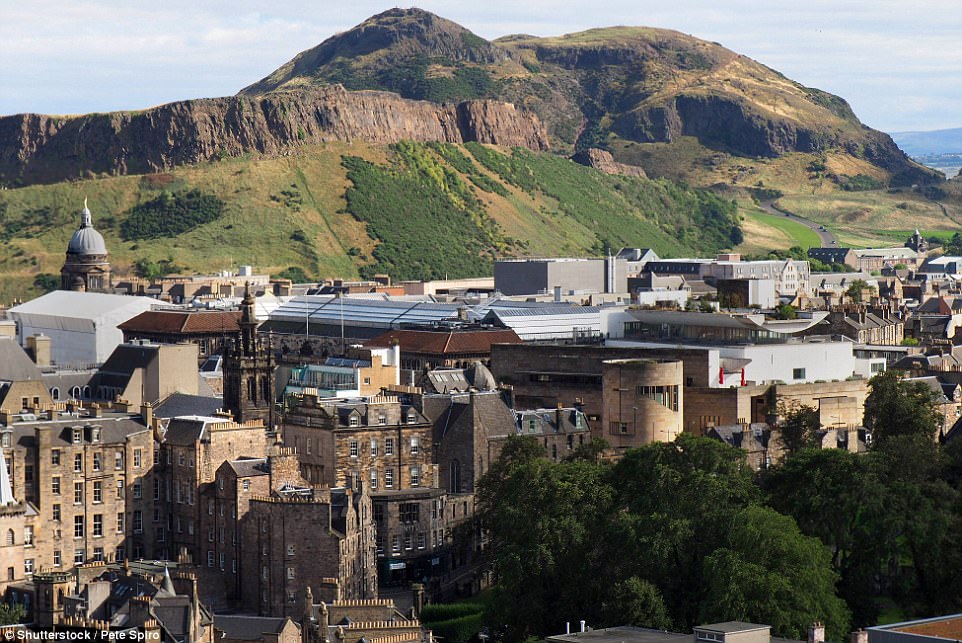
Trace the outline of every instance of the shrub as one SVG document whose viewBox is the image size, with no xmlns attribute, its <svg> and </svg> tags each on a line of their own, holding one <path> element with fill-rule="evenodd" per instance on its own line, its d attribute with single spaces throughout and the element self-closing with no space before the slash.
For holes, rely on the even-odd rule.
<svg viewBox="0 0 962 643">
<path fill-rule="evenodd" d="M 225 202 L 212 194 L 204 193 L 196 189 L 181 193 L 164 192 L 157 197 L 134 207 L 127 213 L 127 217 L 120 226 L 120 235 L 125 241 L 173 237 L 220 218 L 224 212 Z"/>
</svg>

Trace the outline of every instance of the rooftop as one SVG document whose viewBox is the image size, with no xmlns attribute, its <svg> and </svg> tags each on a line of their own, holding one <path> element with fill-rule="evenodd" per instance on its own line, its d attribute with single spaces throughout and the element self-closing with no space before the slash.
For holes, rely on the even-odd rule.
<svg viewBox="0 0 962 643">
<path fill-rule="evenodd" d="M 868 630 L 884 630 L 948 640 L 962 640 L 962 614 L 955 614 L 941 617 L 898 623 L 870 628 Z"/>
</svg>

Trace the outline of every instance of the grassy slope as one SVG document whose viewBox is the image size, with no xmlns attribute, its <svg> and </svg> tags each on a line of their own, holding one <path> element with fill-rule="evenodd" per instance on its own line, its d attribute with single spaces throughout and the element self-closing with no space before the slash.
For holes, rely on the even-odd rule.
<svg viewBox="0 0 962 643">
<path fill-rule="evenodd" d="M 821 246 L 820 239 L 816 233 L 805 225 L 787 218 L 753 210 L 746 210 L 743 215 L 750 222 L 745 231 L 745 241 L 738 249 L 747 254 L 763 254 L 774 248 L 783 248 L 797 246 L 806 249 Z M 772 234 L 771 230 L 782 234 Z M 775 245 L 770 245 L 772 241 L 776 241 Z"/>
<path fill-rule="evenodd" d="M 257 270 L 274 273 L 295 265 L 315 277 L 354 277 L 377 268 L 371 265 L 378 245 L 370 233 L 370 221 L 361 221 L 349 212 L 345 194 L 352 185 L 342 159 L 346 156 L 361 156 L 382 174 L 407 171 L 390 148 L 359 143 L 335 143 L 301 148 L 295 154 L 276 158 L 242 157 L 178 168 L 165 175 L 117 177 L 0 191 L 0 275 L 0 302 L 35 294 L 30 288 L 38 273 L 59 274 L 68 240 L 76 228 L 83 200 L 88 197 L 96 228 L 105 236 L 115 276 L 124 277 L 137 259 L 170 260 L 188 272 L 210 272 L 252 263 Z M 705 241 L 701 225 L 690 217 L 705 197 L 667 182 L 611 177 L 556 157 L 484 149 L 504 159 L 516 159 L 517 168 L 531 174 L 532 186 L 510 185 L 496 172 L 475 161 L 468 175 L 460 172 L 422 145 L 416 153 L 426 158 L 428 171 L 446 170 L 477 204 L 467 219 L 488 220 L 490 248 L 480 252 L 489 259 L 497 254 L 542 256 L 563 254 L 582 255 L 597 252 L 605 243 L 650 246 L 667 255 L 711 252 L 725 245 L 717 238 Z M 193 188 L 214 194 L 227 203 L 223 217 L 173 238 L 134 242 L 121 240 L 119 226 L 132 206 L 154 198 L 163 190 L 178 191 Z M 449 198 L 443 190 L 431 194 L 433 198 Z M 431 252 L 430 248 L 415 248 L 416 252 Z M 459 224 L 448 234 L 461 233 Z M 462 156 L 474 159 L 463 147 Z"/>
</svg>

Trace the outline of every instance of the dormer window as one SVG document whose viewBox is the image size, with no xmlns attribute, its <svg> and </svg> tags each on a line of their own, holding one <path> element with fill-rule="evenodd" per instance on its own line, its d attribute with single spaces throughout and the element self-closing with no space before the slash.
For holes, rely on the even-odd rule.
<svg viewBox="0 0 962 643">
<path fill-rule="evenodd" d="M 72 443 L 77 444 L 81 444 L 83 440 L 83 436 L 82 429 L 78 427 L 72 428 Z"/>
<path fill-rule="evenodd" d="M 360 422 L 360 420 L 359 416 L 355 415 L 351 415 L 349 418 L 349 426 L 351 427 L 355 427 L 359 426 Z"/>
<path fill-rule="evenodd" d="M 5 433 L 0 434 L 0 444 L 4 448 L 10 448 L 11 444 L 11 433 L 7 432 L 3 432 Z"/>
<path fill-rule="evenodd" d="M 91 442 L 95 443 L 100 442 L 101 436 L 101 427 L 93 427 L 91 430 Z"/>
<path fill-rule="evenodd" d="M 409 424 L 413 424 L 417 422 L 417 414 L 412 410 L 408 412 L 407 419 L 407 423 Z"/>
</svg>

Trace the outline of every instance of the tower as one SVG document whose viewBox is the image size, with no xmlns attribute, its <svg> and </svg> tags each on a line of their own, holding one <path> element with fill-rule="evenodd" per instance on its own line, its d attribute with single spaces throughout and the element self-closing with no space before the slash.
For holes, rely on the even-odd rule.
<svg viewBox="0 0 962 643">
<path fill-rule="evenodd" d="M 61 271 L 61 290 L 99 291 L 107 290 L 111 284 L 111 275 L 108 254 L 103 236 L 95 230 L 92 224 L 92 216 L 85 199 L 81 215 L 80 225 L 70 239 L 66 253 L 66 259 Z"/>
<path fill-rule="evenodd" d="M 269 341 L 257 337 L 258 323 L 254 314 L 255 299 L 247 282 L 241 307 L 242 313 L 239 336 L 225 346 L 223 364 L 224 392 L 224 407 L 234 415 L 234 419 L 239 423 L 254 419 L 262 419 L 267 427 L 273 426 L 274 387 L 274 362 Z"/>
<path fill-rule="evenodd" d="M 924 237 L 919 232 L 918 228 L 916 228 L 914 233 L 906 242 L 905 246 L 915 251 L 921 255 L 927 254 L 927 243 Z"/>
</svg>

